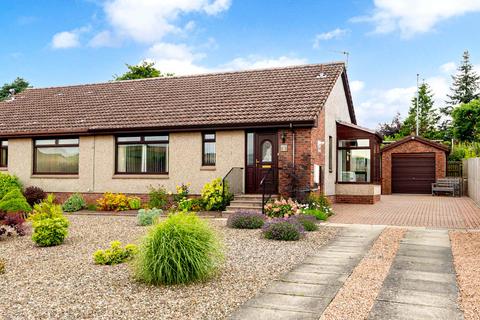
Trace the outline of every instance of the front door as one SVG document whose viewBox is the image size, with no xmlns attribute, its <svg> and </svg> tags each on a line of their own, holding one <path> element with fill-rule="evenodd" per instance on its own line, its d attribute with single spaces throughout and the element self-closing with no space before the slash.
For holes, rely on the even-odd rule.
<svg viewBox="0 0 480 320">
<path fill-rule="evenodd" d="M 246 193 L 263 193 L 262 179 L 264 181 L 267 193 L 277 193 L 278 157 L 278 153 L 277 132 L 260 132 L 248 132 L 246 141 L 247 145 L 246 152 Z"/>
</svg>

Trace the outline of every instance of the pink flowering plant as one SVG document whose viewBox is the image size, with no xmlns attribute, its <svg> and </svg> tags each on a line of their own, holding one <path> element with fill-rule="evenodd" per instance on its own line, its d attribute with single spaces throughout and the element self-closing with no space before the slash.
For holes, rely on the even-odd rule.
<svg viewBox="0 0 480 320">
<path fill-rule="evenodd" d="M 272 218 L 287 218 L 291 216 L 298 215 L 301 213 L 301 208 L 299 203 L 295 201 L 290 198 L 286 199 L 282 198 L 281 199 L 277 199 L 266 204 L 264 208 L 266 216 Z"/>
</svg>

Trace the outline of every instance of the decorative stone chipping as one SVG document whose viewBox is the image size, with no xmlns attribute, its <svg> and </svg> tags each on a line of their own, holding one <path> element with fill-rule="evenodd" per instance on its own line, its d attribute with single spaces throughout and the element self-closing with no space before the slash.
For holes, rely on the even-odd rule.
<svg viewBox="0 0 480 320">
<path fill-rule="evenodd" d="M 392 193 L 392 180 L 391 176 L 392 168 L 391 169 L 392 161 L 392 154 L 409 153 L 407 154 L 422 153 L 435 153 L 435 163 L 436 167 L 435 178 L 437 179 L 446 177 L 446 147 L 444 147 L 428 140 L 416 137 L 409 137 L 396 143 L 398 146 L 387 146 L 382 152 L 382 194 L 388 195 Z"/>
</svg>

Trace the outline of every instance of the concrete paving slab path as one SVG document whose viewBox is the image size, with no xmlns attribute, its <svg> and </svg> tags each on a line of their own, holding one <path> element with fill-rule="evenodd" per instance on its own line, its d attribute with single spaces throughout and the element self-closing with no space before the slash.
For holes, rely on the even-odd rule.
<svg viewBox="0 0 480 320">
<path fill-rule="evenodd" d="M 409 230 L 401 242 L 399 250 L 388 275 L 384 282 L 381 290 L 369 315 L 368 320 L 405 319 L 425 320 L 430 319 L 463 319 L 463 315 L 457 304 L 458 291 L 448 233 L 446 230 Z"/>
<path fill-rule="evenodd" d="M 255 297 L 242 306 L 230 317 L 235 320 L 246 319 L 260 319 L 264 320 L 273 319 L 277 320 L 284 319 L 318 319 L 337 293 L 353 270 L 370 248 L 375 239 L 380 235 L 385 227 L 373 226 L 352 226 L 341 230 L 335 239 L 319 249 L 279 280 L 275 281 L 266 288 Z"/>
</svg>

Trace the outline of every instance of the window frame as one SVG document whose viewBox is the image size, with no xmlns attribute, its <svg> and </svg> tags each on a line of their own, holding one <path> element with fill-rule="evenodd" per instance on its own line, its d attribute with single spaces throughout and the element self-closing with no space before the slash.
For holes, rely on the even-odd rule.
<svg viewBox="0 0 480 320">
<path fill-rule="evenodd" d="M 333 171 L 333 137 L 331 136 L 329 136 L 329 143 L 328 148 L 329 152 L 328 159 L 328 163 L 329 173 L 332 173 Z"/>
<path fill-rule="evenodd" d="M 375 180 L 374 176 L 372 158 L 373 160 L 373 142 L 371 138 L 350 138 L 348 139 L 344 138 L 340 139 L 337 136 L 337 159 L 336 164 L 337 168 L 336 179 L 336 183 L 341 184 L 375 184 L 374 179 Z M 339 161 L 338 152 L 342 150 L 370 150 L 370 162 L 369 166 L 370 174 L 370 181 L 360 182 L 362 181 L 357 181 L 353 182 L 349 181 L 340 181 L 338 176 L 340 172 L 341 167 Z M 340 142 L 346 140 L 369 140 L 369 146 L 360 146 L 346 147 L 340 146 Z"/>
<path fill-rule="evenodd" d="M 0 139 L 0 168 L 8 168 L 8 140 L 6 139 Z M 5 162 L 4 164 L 1 160 L 1 153 L 4 149 L 6 151 L 6 155 Z"/>
<path fill-rule="evenodd" d="M 169 151 L 170 135 L 167 133 L 152 133 L 150 134 L 140 134 L 118 135 L 115 136 L 115 170 L 114 174 L 117 175 L 168 175 L 170 167 L 169 162 Z M 134 144 L 140 145 L 159 144 L 167 144 L 167 156 L 166 162 L 167 170 L 164 172 L 149 172 L 147 167 L 147 172 L 119 172 L 118 167 L 118 145 L 131 145 Z M 138 137 L 141 139 L 138 141 L 117 141 L 121 138 L 127 138 L 130 137 Z M 144 138 L 148 137 L 158 137 L 166 137 L 166 140 L 150 140 Z"/>
<path fill-rule="evenodd" d="M 214 131 L 209 131 L 207 132 L 202 132 L 202 166 L 205 167 L 215 167 L 216 165 L 216 157 L 217 153 L 216 144 L 216 132 Z M 214 161 L 213 165 L 212 163 L 206 163 L 205 160 L 205 144 L 208 143 L 213 143 L 211 142 L 215 143 L 215 148 Z M 207 135 L 212 135 L 213 133 L 214 137 L 212 140 L 211 138 L 209 139 L 206 138 Z"/>
<path fill-rule="evenodd" d="M 78 162 L 78 167 L 76 172 L 41 172 L 36 170 L 37 164 L 37 148 L 48 148 L 71 147 L 78 147 L 78 153 L 80 156 L 80 138 L 77 136 L 67 136 L 65 137 L 49 137 L 33 138 L 33 166 L 32 171 L 34 175 L 62 175 L 77 176 L 79 173 L 79 169 L 80 165 Z M 44 140 L 54 140 L 54 144 L 42 145 L 37 145 L 37 141 L 41 141 Z M 59 143 L 59 140 L 66 140 L 69 139 L 76 139 L 78 142 L 74 144 Z"/>
</svg>

